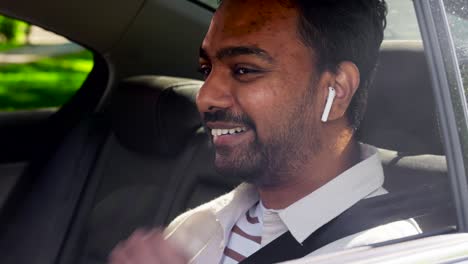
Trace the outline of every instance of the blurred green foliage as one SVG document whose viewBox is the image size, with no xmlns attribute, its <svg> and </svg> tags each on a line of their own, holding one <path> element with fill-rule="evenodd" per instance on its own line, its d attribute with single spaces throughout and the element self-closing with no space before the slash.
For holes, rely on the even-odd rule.
<svg viewBox="0 0 468 264">
<path fill-rule="evenodd" d="M 6 51 L 14 48 L 23 46 L 25 46 L 20 44 L 6 43 L 0 43 L 0 52 Z"/>
<path fill-rule="evenodd" d="M 30 109 L 61 106 L 70 99 L 81 86 L 93 66 L 93 60 L 92 53 L 87 50 L 82 52 L 58 57 L 46 58 L 32 63 L 22 64 L 12 64 L 0 65 L 0 111 L 10 111 L 22 109 Z"/>
<path fill-rule="evenodd" d="M 29 29 L 30 25 L 24 22 L 9 18 L 4 16 L 0 16 L 0 43 L 22 44 L 26 42 Z"/>
</svg>

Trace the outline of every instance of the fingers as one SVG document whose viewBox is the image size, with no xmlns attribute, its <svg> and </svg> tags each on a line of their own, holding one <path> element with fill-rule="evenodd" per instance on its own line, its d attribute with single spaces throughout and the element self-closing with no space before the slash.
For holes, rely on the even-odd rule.
<svg viewBox="0 0 468 264">
<path fill-rule="evenodd" d="M 159 263 L 187 263 L 188 259 L 182 254 L 182 252 L 165 240 L 163 234 L 161 230 L 158 230 L 149 235 L 151 236 L 147 238 L 154 246 L 155 251 L 152 251 L 158 255 L 161 262 Z"/>
<path fill-rule="evenodd" d="M 155 264 L 184 264 L 188 262 L 186 257 L 181 252 L 181 251 L 174 247 L 167 241 L 164 238 L 161 230 L 155 229 L 148 231 L 142 230 L 141 229 L 135 231 L 127 240 L 119 243 L 112 252 L 109 257 L 109 264 L 144 264 L 148 263 Z"/>
<path fill-rule="evenodd" d="M 122 241 L 116 245 L 116 246 L 112 251 L 109 257 L 108 263 L 111 264 L 126 264 L 131 263 L 129 258 L 128 258 Z"/>
</svg>

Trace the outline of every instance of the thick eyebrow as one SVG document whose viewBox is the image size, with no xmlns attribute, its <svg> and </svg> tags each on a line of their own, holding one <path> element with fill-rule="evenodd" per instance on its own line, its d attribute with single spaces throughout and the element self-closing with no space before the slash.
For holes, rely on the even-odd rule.
<svg viewBox="0 0 468 264">
<path fill-rule="evenodd" d="M 216 53 L 216 58 L 220 60 L 221 60 L 227 57 L 234 57 L 244 55 L 253 55 L 259 58 L 268 62 L 269 63 L 274 63 L 275 60 L 264 50 L 257 47 L 251 46 L 236 46 L 234 47 L 230 47 L 224 48 L 220 50 Z M 206 51 L 202 48 L 200 48 L 200 56 L 201 58 L 208 59 L 209 57 Z"/>
</svg>

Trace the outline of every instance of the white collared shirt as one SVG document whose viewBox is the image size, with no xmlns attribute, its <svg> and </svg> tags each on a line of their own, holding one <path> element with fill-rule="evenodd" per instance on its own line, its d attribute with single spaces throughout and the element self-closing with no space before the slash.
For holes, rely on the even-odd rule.
<svg viewBox="0 0 468 264">
<path fill-rule="evenodd" d="M 383 168 L 376 148 L 365 144 L 361 144 L 361 162 L 342 173 L 318 189 L 279 212 L 280 218 L 296 240 L 301 243 L 316 230 L 336 217 L 358 202 L 359 200 L 387 193 L 382 187 L 384 181 Z M 171 223 L 167 230 L 167 237 L 193 257 L 191 263 L 219 263 L 232 228 L 239 217 L 255 204 L 260 199 L 254 185 L 243 183 L 231 192 L 197 208 L 184 213 Z M 422 232 L 415 222 L 410 220 L 391 223 L 367 230 L 335 241 L 313 252 L 304 258 L 354 247 L 376 243 L 417 234 Z"/>
<path fill-rule="evenodd" d="M 339 215 L 362 199 L 387 193 L 382 187 L 384 180 L 383 168 L 376 148 L 361 143 L 361 162 L 350 168 L 327 183 L 318 189 L 294 203 L 280 212 L 279 215 L 283 222 L 296 240 L 301 243 L 314 232 L 326 223 L 330 221 Z M 304 212 L 316 212 L 314 213 L 308 213 L 304 214 Z"/>
</svg>

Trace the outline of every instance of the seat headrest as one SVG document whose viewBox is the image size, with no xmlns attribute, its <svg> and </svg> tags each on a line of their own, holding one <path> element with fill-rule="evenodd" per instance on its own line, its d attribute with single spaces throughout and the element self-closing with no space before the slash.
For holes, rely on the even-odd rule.
<svg viewBox="0 0 468 264">
<path fill-rule="evenodd" d="M 123 80 L 113 92 L 109 102 L 111 125 L 118 141 L 127 148 L 136 152 L 151 155 L 160 155 L 164 156 L 177 154 L 184 146 L 196 130 L 201 127 L 201 120 L 195 104 L 195 97 L 203 82 L 195 80 L 180 78 L 157 76 L 138 76 Z"/>
<path fill-rule="evenodd" d="M 438 126 L 435 109 L 435 104 L 432 92 L 429 73 L 421 41 L 395 41 L 382 44 L 378 67 L 373 86 L 369 88 L 367 111 L 358 133 L 361 141 L 377 146 L 381 148 L 396 150 L 413 154 L 431 154 L 442 155 L 443 151 Z"/>
<path fill-rule="evenodd" d="M 379 149 L 379 153 L 383 166 L 385 177 L 384 188 L 389 191 L 410 190 L 422 185 L 448 182 L 447 169 L 447 165 L 445 156 L 427 154 L 421 155 L 401 156 L 398 152 L 384 149 Z"/>
</svg>

